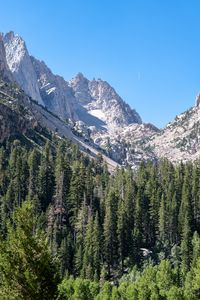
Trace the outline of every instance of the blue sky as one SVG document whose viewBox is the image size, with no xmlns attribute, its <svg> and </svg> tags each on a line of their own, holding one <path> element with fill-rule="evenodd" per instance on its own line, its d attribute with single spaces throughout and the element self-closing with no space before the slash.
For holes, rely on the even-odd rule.
<svg viewBox="0 0 200 300">
<path fill-rule="evenodd" d="M 63 76 L 67 80 L 72 78 L 76 73 L 81 72 L 90 79 L 94 78 L 100 78 L 109 82 L 126 102 L 138 111 L 144 121 L 153 123 L 159 127 L 162 127 L 176 116 L 194 104 L 196 95 L 200 90 L 200 1 L 196 0 L 164 0 L 56 0 L 37 0 L 33 1 L 17 0 L 1 1 L 0 20 L 0 31 L 5 32 L 13 30 L 24 38 L 30 53 L 40 59 L 45 61 L 52 71 Z"/>
</svg>

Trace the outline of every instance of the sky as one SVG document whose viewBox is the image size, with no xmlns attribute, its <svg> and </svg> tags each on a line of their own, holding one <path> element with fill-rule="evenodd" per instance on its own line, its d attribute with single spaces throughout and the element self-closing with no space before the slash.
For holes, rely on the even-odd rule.
<svg viewBox="0 0 200 300">
<path fill-rule="evenodd" d="M 200 91 L 200 0 L 194 0 L 79 0 L 34 0 L 30 1 L 24 0 L 0 0 L 0 31 L 5 33 L 11 30 L 24 38 L 30 54 L 41 60 L 45 61 L 53 72 L 60 75 L 69 80 L 79 72 L 83 73 L 88 79 L 100 78 L 109 82 L 123 99 L 133 108 L 137 110 L 144 122 L 150 122 L 161 128 L 163 127 L 177 115 L 194 105 L 196 96 Z"/>
</svg>

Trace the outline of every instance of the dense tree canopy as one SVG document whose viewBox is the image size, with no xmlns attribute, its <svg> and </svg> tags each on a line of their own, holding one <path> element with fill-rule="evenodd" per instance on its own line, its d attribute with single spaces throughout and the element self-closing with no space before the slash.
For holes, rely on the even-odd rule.
<svg viewBox="0 0 200 300">
<path fill-rule="evenodd" d="M 1 299 L 40 299 L 38 295 L 43 293 L 43 299 L 54 299 L 59 278 L 64 278 L 58 287 L 58 299 L 199 299 L 200 295 L 199 283 L 200 265 L 200 161 L 175 166 L 165 159 L 157 163 L 142 163 L 137 171 L 118 169 L 115 174 L 109 174 L 108 169 L 100 156 L 95 161 L 83 155 L 76 146 L 65 140 L 53 138 L 45 147 L 28 147 L 17 140 L 2 145 L 0 149 L 0 231 L 1 235 L 0 268 L 0 285 Z M 9 297 L 5 296 L 6 289 Z M 45 273 L 49 277 L 45 279 Z"/>
</svg>

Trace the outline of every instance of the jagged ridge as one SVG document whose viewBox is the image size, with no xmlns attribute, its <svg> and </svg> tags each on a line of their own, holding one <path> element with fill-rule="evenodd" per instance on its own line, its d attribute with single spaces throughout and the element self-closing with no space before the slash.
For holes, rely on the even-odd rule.
<svg viewBox="0 0 200 300">
<path fill-rule="evenodd" d="M 174 161 L 194 159 L 198 157 L 200 153 L 199 141 L 200 137 L 199 120 L 200 117 L 199 96 L 196 101 L 197 105 L 183 114 L 179 116 L 161 132 L 151 124 L 143 124 L 139 114 L 121 99 L 117 93 L 107 82 L 100 79 L 91 81 L 86 78 L 80 73 L 71 80 L 67 81 L 60 76 L 54 75 L 44 62 L 40 61 L 29 55 L 26 45 L 22 38 L 12 32 L 4 36 L 0 35 L 0 74 L 11 81 L 16 81 L 19 85 L 27 94 L 63 120 L 69 122 L 68 135 L 73 135 L 72 131 L 82 136 L 88 147 L 94 148 L 98 145 L 112 158 L 123 164 L 137 165 L 141 160 L 154 159 L 158 159 L 162 157 L 166 157 Z M 52 126 L 51 119 L 48 114 L 45 123 L 43 118 L 43 126 L 56 131 L 56 126 Z"/>
</svg>

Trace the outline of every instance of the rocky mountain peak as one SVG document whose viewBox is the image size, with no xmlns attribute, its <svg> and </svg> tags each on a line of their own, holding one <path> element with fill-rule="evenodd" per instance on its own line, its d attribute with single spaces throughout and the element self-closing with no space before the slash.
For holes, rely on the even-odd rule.
<svg viewBox="0 0 200 300">
<path fill-rule="evenodd" d="M 17 72 L 20 67 L 21 62 L 23 58 L 26 54 L 27 53 L 27 49 L 25 43 L 21 37 L 17 35 L 15 35 L 13 31 L 11 31 L 5 35 L 3 39 L 5 47 L 6 52 L 7 62 L 12 73 L 13 72 Z"/>
<path fill-rule="evenodd" d="M 69 85 L 73 90 L 76 98 L 80 104 L 85 105 L 92 101 L 92 100 L 89 89 L 88 84 L 89 86 L 89 81 L 82 73 L 78 73 L 73 79 L 69 81 Z"/>
<path fill-rule="evenodd" d="M 75 76 L 75 79 L 80 81 L 83 80 L 87 80 L 85 76 L 84 77 L 83 73 L 80 72 L 76 74 L 78 75 Z"/>
<path fill-rule="evenodd" d="M 84 106 L 90 114 L 100 119 L 105 122 L 108 127 L 119 126 L 125 126 L 134 123 L 143 123 L 140 117 L 136 111 L 131 109 L 129 105 L 124 102 L 114 89 L 114 88 L 109 85 L 108 82 L 98 79 L 89 80 L 82 75 L 84 74 L 78 73 L 69 83 L 73 90 L 76 98 L 80 104 Z"/>
<path fill-rule="evenodd" d="M 31 60 L 25 43 L 23 39 L 19 35 L 15 35 L 12 31 L 5 35 L 3 39 L 5 50 L 7 63 L 9 68 L 12 73 L 15 80 L 26 93 L 40 104 L 43 104 L 42 98 L 41 98 L 37 82 L 36 74 L 33 68 Z"/>
<path fill-rule="evenodd" d="M 5 34 L 7 35 L 4 36 L 4 40 L 6 43 L 6 40 L 14 39 L 15 36 L 18 36 L 18 34 L 15 35 L 14 32 L 15 31 L 11 31 Z"/>
</svg>

